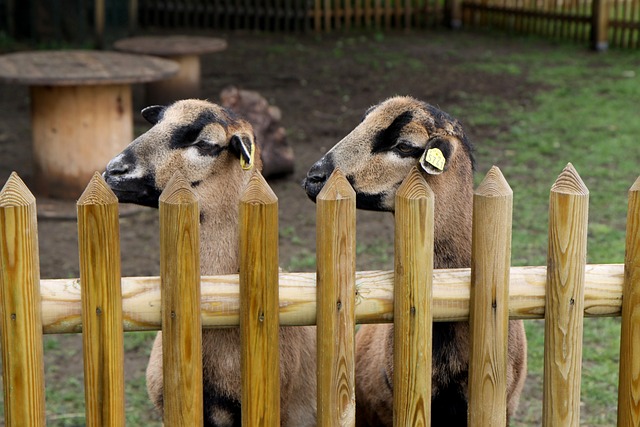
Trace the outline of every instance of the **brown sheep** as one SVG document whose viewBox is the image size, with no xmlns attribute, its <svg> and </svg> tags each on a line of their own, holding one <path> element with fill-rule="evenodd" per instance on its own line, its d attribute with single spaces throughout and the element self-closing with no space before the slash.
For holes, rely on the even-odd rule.
<svg viewBox="0 0 640 427">
<path fill-rule="evenodd" d="M 142 115 L 154 126 L 135 140 L 121 153 L 109 162 L 103 177 L 117 195 L 119 201 L 157 207 L 160 194 L 176 171 L 180 171 L 197 195 L 201 209 L 201 231 L 200 246 L 202 275 L 228 274 L 237 273 L 239 268 L 238 240 L 239 200 L 253 172 L 241 168 L 239 158 L 249 161 L 252 149 L 256 150 L 252 125 L 219 106 L 203 100 L 181 100 L 168 106 L 152 106 L 142 110 Z M 206 329 L 202 332 L 204 417 L 206 427 L 240 426 L 241 373 L 240 362 L 240 334 L 238 328 Z M 281 397 L 281 426 L 314 426 L 316 421 L 315 327 L 288 327 L 280 329 Z M 147 370 L 147 385 L 150 398 L 161 412 L 163 404 L 162 363 L 162 333 L 159 332 L 153 346 Z M 255 152 L 253 168 L 261 169 L 259 153 Z"/>
<path fill-rule="evenodd" d="M 395 192 L 412 168 L 419 164 L 425 178 L 435 195 L 434 268 L 461 268 L 470 266 L 474 160 L 472 148 L 459 122 L 433 106 L 409 97 L 393 97 L 369 109 L 360 124 L 311 167 L 303 184 L 308 196 L 314 201 L 327 179 L 336 168 L 340 168 L 356 191 L 356 205 L 361 209 L 393 212 L 395 207 Z M 469 324 L 465 322 L 436 322 L 433 326 L 433 342 L 432 403 L 431 426 L 467 426 L 468 405 Z M 393 325 L 362 325 L 356 336 L 356 415 L 358 426 L 392 426 L 393 338 Z M 508 417 L 516 411 L 526 374 L 526 339 L 522 321 L 509 321 Z M 421 158 L 431 148 L 437 148 L 446 162 L 438 168 Z"/>
</svg>

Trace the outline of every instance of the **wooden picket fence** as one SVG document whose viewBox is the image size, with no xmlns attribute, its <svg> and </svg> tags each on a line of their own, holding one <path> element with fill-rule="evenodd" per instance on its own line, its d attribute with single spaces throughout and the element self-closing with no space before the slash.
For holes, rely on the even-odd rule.
<svg viewBox="0 0 640 427">
<path fill-rule="evenodd" d="M 497 167 L 492 168 L 474 194 L 472 262 L 471 269 L 433 270 L 433 192 L 415 169 L 398 191 L 396 200 L 395 271 L 355 272 L 355 194 L 344 177 L 336 172 L 317 199 L 317 273 L 279 273 L 277 254 L 277 198 L 258 172 L 252 178 L 240 205 L 240 274 L 199 278 L 199 205 L 185 180 L 175 176 L 163 193 L 160 201 L 161 277 L 120 277 L 120 255 L 117 199 L 97 173 L 77 203 L 81 278 L 41 280 L 39 276 L 36 200 L 16 174 L 11 175 L 0 194 L 0 309 L 6 426 L 45 426 L 45 413 L 42 333 L 83 333 L 87 426 L 124 426 L 123 331 L 163 330 L 165 380 L 165 426 L 202 426 L 201 327 L 240 326 L 242 341 L 242 414 L 244 426 L 277 426 L 278 412 L 278 325 L 318 325 L 318 419 L 321 426 L 354 425 L 354 336 L 356 323 L 395 322 L 395 351 L 394 406 L 397 425 L 429 425 L 431 361 L 431 321 L 470 321 L 472 333 L 470 377 L 470 426 L 499 425 L 505 419 L 507 319 L 545 319 L 544 426 L 579 426 L 583 317 L 588 316 L 622 316 L 618 410 L 618 427 L 640 425 L 640 340 L 640 177 L 629 190 L 625 264 L 586 265 L 588 190 L 571 164 L 559 176 L 550 191 L 548 266 L 510 267 L 512 191 Z"/>
<path fill-rule="evenodd" d="M 494 28 L 522 34 L 535 34 L 551 38 L 589 43 L 597 50 L 603 50 L 610 46 L 626 48 L 640 48 L 640 0 L 461 0 L 458 13 L 463 26 L 471 28 Z"/>
<path fill-rule="evenodd" d="M 609 47 L 640 48 L 640 0 L 379 0 L 134 0 L 130 20 L 137 23 L 143 28 L 167 28 L 282 31 L 324 31 L 362 29 L 388 30 L 429 28 L 443 26 L 474 28 L 493 28 L 523 34 L 535 34 L 552 38 L 587 43 L 600 50 Z"/>
</svg>

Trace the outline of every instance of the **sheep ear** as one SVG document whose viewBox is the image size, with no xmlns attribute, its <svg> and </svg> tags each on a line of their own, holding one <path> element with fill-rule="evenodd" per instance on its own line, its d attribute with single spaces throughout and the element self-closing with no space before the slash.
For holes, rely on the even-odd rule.
<svg viewBox="0 0 640 427">
<path fill-rule="evenodd" d="M 161 118 L 166 108 L 165 106 L 156 105 L 150 106 L 143 109 L 141 111 L 142 116 L 150 123 L 155 125 Z"/>
<path fill-rule="evenodd" d="M 253 137 L 246 134 L 234 134 L 230 141 L 230 149 L 240 160 L 241 165 L 243 169 L 247 170 L 253 167 L 255 159 L 255 143 Z"/>
<path fill-rule="evenodd" d="M 448 169 L 449 163 L 455 148 L 453 144 L 448 140 L 442 137 L 437 136 L 430 139 L 427 144 L 424 152 L 419 161 L 420 165 L 425 172 L 432 175 L 437 175 L 442 173 Z"/>
</svg>

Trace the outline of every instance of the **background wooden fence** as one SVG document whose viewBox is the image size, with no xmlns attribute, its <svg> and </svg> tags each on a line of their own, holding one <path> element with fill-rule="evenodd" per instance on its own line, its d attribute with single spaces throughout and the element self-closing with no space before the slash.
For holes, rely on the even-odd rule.
<svg viewBox="0 0 640 427">
<path fill-rule="evenodd" d="M 124 426 L 122 331 L 164 329 L 165 390 L 172 390 L 165 403 L 165 425 L 202 425 L 200 349 L 201 327 L 240 325 L 242 341 L 243 418 L 246 425 L 259 425 L 255 420 L 277 420 L 279 399 L 271 399 L 278 387 L 277 370 L 264 369 L 277 362 L 278 325 L 318 325 L 319 426 L 353 425 L 355 323 L 392 322 L 396 325 L 394 387 L 396 416 L 401 425 L 429 425 L 430 381 L 419 381 L 431 376 L 431 352 L 424 349 L 431 336 L 431 321 L 470 321 L 472 333 L 470 380 L 470 425 L 486 426 L 495 414 L 485 408 L 505 408 L 505 356 L 507 319 L 545 319 L 544 426 L 579 426 L 582 332 L 584 316 L 622 316 L 618 410 L 618 426 L 631 427 L 640 424 L 640 345 L 638 341 L 640 298 L 640 177 L 629 190 L 625 264 L 585 265 L 589 191 L 571 165 L 566 166 L 550 192 L 548 266 L 510 267 L 512 191 L 497 168 L 492 168 L 474 194 L 472 269 L 433 270 L 433 193 L 415 170 L 397 192 L 395 271 L 355 272 L 355 195 L 344 177 L 335 173 L 318 199 L 318 289 L 314 273 L 277 273 L 277 200 L 259 173 L 253 177 L 241 202 L 240 245 L 243 255 L 240 274 L 199 278 L 197 201 L 185 181 L 175 176 L 161 197 L 161 277 L 121 278 L 117 199 L 97 173 L 78 202 L 78 225 L 81 273 L 79 279 L 39 280 L 36 200 L 16 174 L 12 174 L 0 193 L 0 313 L 6 426 L 45 426 L 45 417 L 42 333 L 83 333 L 87 426 Z"/>
<path fill-rule="evenodd" d="M 640 48 L 640 0 L 115 0 L 107 2 L 94 0 L 29 0 L 20 2 L 20 8 L 17 0 L 0 0 L 0 36 L 4 32 L 11 37 L 28 38 L 46 43 L 84 41 L 94 33 L 100 47 L 104 39 L 113 40 L 139 30 L 249 30 L 294 32 L 348 30 L 354 29 L 377 30 L 420 29 L 446 26 L 485 29 L 491 28 L 522 34 L 534 34 L 551 38 L 591 44 L 596 50 L 609 47 Z"/>
<path fill-rule="evenodd" d="M 640 48 L 640 0 L 296 0 L 139 0 L 137 20 L 142 28 L 160 27 L 165 28 L 242 29 L 278 31 L 319 31 L 346 30 L 359 28 L 383 30 L 421 28 L 442 26 L 478 28 L 493 28 L 525 34 L 534 34 L 559 39 L 589 42 L 597 49 L 604 49 L 608 46 L 631 48 Z"/>
</svg>

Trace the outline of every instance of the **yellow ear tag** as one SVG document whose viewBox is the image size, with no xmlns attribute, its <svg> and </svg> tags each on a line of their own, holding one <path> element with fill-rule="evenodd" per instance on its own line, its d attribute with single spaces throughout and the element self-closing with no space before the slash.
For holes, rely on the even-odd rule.
<svg viewBox="0 0 640 427">
<path fill-rule="evenodd" d="M 243 170 L 249 170 L 253 168 L 255 152 L 255 145 L 253 142 L 251 145 L 251 149 L 249 158 L 249 162 L 245 162 L 244 156 L 240 156 L 240 163 Z"/>
<path fill-rule="evenodd" d="M 431 148 L 425 152 L 420 160 L 420 164 L 425 168 L 425 162 L 431 165 L 437 169 L 443 172 L 446 160 L 441 150 L 437 148 Z"/>
</svg>

